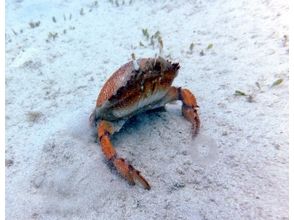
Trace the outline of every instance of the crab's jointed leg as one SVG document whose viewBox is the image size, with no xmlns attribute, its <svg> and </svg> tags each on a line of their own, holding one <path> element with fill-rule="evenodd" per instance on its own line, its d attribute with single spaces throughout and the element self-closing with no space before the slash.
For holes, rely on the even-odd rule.
<svg viewBox="0 0 294 220">
<path fill-rule="evenodd" d="M 197 109 L 199 108 L 195 96 L 187 89 L 182 89 L 181 87 L 175 88 L 177 87 L 171 87 L 168 92 L 164 100 L 166 103 L 171 102 L 177 100 L 181 100 L 183 104 L 182 105 L 182 113 L 185 118 L 192 123 L 192 131 L 193 137 L 197 135 L 199 133 L 200 125 L 200 120 Z"/>
<path fill-rule="evenodd" d="M 135 169 L 132 165 L 128 164 L 123 158 L 119 158 L 117 155 L 116 151 L 112 144 L 111 145 L 110 137 L 114 132 L 114 128 L 111 122 L 110 122 L 103 120 L 101 120 L 97 128 L 98 130 L 98 136 L 102 151 L 107 159 L 107 160 L 111 161 L 118 171 L 123 177 L 127 179 L 130 184 L 134 185 L 136 181 L 140 182 L 143 186 L 144 188 L 149 190 L 150 186 L 143 176 L 141 176 L 139 171 Z"/>
</svg>

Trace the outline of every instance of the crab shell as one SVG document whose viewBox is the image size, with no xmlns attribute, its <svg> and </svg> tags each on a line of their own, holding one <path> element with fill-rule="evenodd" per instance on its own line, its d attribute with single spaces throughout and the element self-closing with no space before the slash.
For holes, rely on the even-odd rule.
<svg viewBox="0 0 294 220">
<path fill-rule="evenodd" d="M 160 57 L 156 58 L 143 58 L 128 62 L 119 68 L 107 81 L 101 90 L 96 102 L 96 107 L 94 111 L 95 121 L 102 119 L 109 121 L 115 121 L 119 119 L 128 118 L 140 112 L 156 108 L 162 106 L 161 101 L 168 91 L 173 81 L 177 74 L 180 67 L 178 63 L 172 63 Z"/>
</svg>

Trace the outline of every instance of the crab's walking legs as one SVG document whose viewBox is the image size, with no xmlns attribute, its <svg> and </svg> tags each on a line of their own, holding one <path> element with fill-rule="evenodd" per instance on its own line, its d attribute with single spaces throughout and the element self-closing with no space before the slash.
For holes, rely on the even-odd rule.
<svg viewBox="0 0 294 220">
<path fill-rule="evenodd" d="M 150 186 L 143 176 L 141 176 L 139 171 L 134 168 L 123 159 L 118 157 L 115 149 L 111 143 L 110 138 L 110 137 L 113 133 L 113 127 L 111 123 L 107 121 L 103 120 L 99 123 L 98 128 L 98 136 L 102 150 L 102 151 L 107 159 L 107 160 L 111 161 L 122 176 L 127 179 L 130 184 L 134 185 L 136 181 L 140 182 L 143 186 L 144 188 L 149 190 Z"/>
<path fill-rule="evenodd" d="M 177 87 L 171 87 L 166 96 L 164 101 L 167 103 L 173 101 L 177 100 L 181 100 L 183 104 L 182 105 L 182 113 L 185 118 L 192 123 L 192 132 L 193 136 L 195 136 L 199 133 L 200 125 L 200 121 L 197 109 L 198 107 L 196 99 L 194 95 L 187 89 L 182 89 L 181 87 L 175 88 Z"/>
</svg>

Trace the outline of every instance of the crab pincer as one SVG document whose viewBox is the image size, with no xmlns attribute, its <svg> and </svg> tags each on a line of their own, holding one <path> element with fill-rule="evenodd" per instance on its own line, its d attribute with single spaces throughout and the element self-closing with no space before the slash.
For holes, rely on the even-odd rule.
<svg viewBox="0 0 294 220">
<path fill-rule="evenodd" d="M 150 190 L 151 187 L 144 177 L 141 175 L 139 171 L 135 169 L 132 165 L 128 164 L 123 158 L 119 158 L 114 160 L 114 165 L 123 177 L 125 177 L 131 185 L 135 185 L 136 182 L 139 182 L 145 189 Z"/>
</svg>

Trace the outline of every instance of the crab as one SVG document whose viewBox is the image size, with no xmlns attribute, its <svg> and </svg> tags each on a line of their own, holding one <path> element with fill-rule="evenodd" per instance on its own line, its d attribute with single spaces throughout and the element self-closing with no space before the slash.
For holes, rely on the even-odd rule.
<svg viewBox="0 0 294 220">
<path fill-rule="evenodd" d="M 124 159 L 119 157 L 114 147 L 111 142 L 111 136 L 120 129 L 127 120 L 136 114 L 155 109 L 164 107 L 168 103 L 178 100 L 182 101 L 182 113 L 185 118 L 192 123 L 192 135 L 194 138 L 199 131 L 200 125 L 200 121 L 198 113 L 198 107 L 195 96 L 189 90 L 178 87 L 172 86 L 173 81 L 177 75 L 180 67 L 179 63 L 173 63 L 161 57 L 149 58 L 134 59 L 123 65 L 106 81 L 99 94 L 96 102 L 96 106 L 90 117 L 90 121 L 97 129 L 99 142 L 105 157 L 128 182 L 132 185 L 139 183 L 147 190 L 151 188 L 146 179 L 129 163 Z"/>
</svg>

